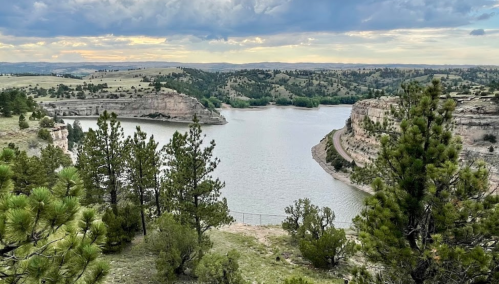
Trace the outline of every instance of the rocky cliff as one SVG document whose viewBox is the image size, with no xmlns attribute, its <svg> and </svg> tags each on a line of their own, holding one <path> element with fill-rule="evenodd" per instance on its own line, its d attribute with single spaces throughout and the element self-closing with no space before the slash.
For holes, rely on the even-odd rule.
<svg viewBox="0 0 499 284">
<path fill-rule="evenodd" d="M 141 98 L 98 99 L 74 100 L 66 100 L 54 102 L 47 102 L 42 105 L 48 112 L 52 116 L 56 115 L 65 117 L 84 116 L 88 117 L 99 116 L 103 111 L 114 112 L 123 118 L 131 118 L 153 120 L 181 122 L 191 122 L 195 114 L 202 124 L 226 124 L 225 118 L 218 113 L 207 109 L 194 98 L 188 96 L 183 94 L 173 93 L 165 93 L 155 95 L 148 95 Z"/>
<path fill-rule="evenodd" d="M 51 129 L 51 134 L 53 141 L 53 145 L 60 148 L 65 152 L 63 153 L 69 154 L 68 145 L 68 131 L 65 124 L 61 124 Z"/>
<path fill-rule="evenodd" d="M 498 105 L 491 98 L 477 97 L 465 97 L 456 99 L 457 105 L 454 115 L 454 134 L 461 136 L 463 143 L 463 150 L 461 154 L 462 161 L 476 159 L 476 158 L 485 160 L 490 166 L 492 175 L 491 179 L 494 185 L 499 183 L 499 142 L 494 144 L 483 140 L 484 134 L 491 134 L 499 137 L 499 116 Z M 395 106 L 398 104 L 397 98 L 392 98 L 383 97 L 378 99 L 365 100 L 358 102 L 353 106 L 351 116 L 351 127 L 352 131 L 346 134 L 341 137 L 342 146 L 356 162 L 365 163 L 375 158 L 379 149 L 379 139 L 369 134 L 364 130 L 363 125 L 364 117 L 367 116 L 374 122 L 378 122 L 382 123 L 384 119 L 389 113 L 391 104 Z M 494 148 L 494 152 L 489 152 L 490 145 Z"/>
</svg>

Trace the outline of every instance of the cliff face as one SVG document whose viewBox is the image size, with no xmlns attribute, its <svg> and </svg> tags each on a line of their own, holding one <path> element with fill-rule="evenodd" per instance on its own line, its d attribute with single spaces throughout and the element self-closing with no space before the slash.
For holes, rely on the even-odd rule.
<svg viewBox="0 0 499 284">
<path fill-rule="evenodd" d="M 60 148 L 67 154 L 69 153 L 68 146 L 68 138 L 67 140 L 68 134 L 68 130 L 67 130 L 65 125 L 57 125 L 57 126 L 53 128 L 51 134 L 53 141 L 53 145 Z"/>
<path fill-rule="evenodd" d="M 195 114 L 201 123 L 210 124 L 226 124 L 225 118 L 216 112 L 207 109 L 194 98 L 188 96 L 183 94 L 173 93 L 165 93 L 167 94 L 149 95 L 141 98 L 100 99 L 74 100 L 68 100 L 46 103 L 42 105 L 48 112 L 52 116 L 56 115 L 69 117 L 74 116 L 99 116 L 103 111 L 114 112 L 124 118 L 132 118 L 153 120 L 183 122 L 191 122 Z"/>
<path fill-rule="evenodd" d="M 491 178 L 493 184 L 499 184 L 499 142 L 494 144 L 482 140 L 485 134 L 491 134 L 499 137 L 499 113 L 497 104 L 491 100 L 491 98 L 468 97 L 457 100 L 457 105 L 454 115 L 454 134 L 460 136 L 463 142 L 463 150 L 461 153 L 462 160 L 483 159 L 490 165 L 492 177 Z M 382 123 L 384 119 L 390 112 L 390 105 L 398 105 L 397 98 L 388 98 L 384 97 L 379 99 L 364 100 L 356 103 L 353 107 L 351 115 L 352 133 L 345 134 L 341 137 L 342 145 L 354 160 L 358 162 L 365 163 L 376 157 L 379 149 L 379 139 L 369 135 L 363 128 L 364 117 L 367 116 L 373 121 Z M 494 146 L 494 152 L 489 152 L 489 146 Z"/>
</svg>

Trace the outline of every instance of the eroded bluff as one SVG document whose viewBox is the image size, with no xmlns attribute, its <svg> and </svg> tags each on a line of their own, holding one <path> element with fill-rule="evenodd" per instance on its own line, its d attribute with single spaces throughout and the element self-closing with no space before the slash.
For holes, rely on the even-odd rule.
<svg viewBox="0 0 499 284">
<path fill-rule="evenodd" d="M 82 116 L 89 117 L 96 117 L 106 110 L 115 113 L 122 118 L 130 118 L 178 122 L 191 122 L 195 114 L 201 123 L 206 124 L 223 124 L 227 123 L 224 117 L 215 111 L 210 110 L 206 108 L 194 98 L 188 96 L 184 94 L 172 93 L 162 93 L 164 94 L 150 95 L 139 98 L 101 99 L 71 100 L 67 100 L 52 102 L 47 102 L 42 105 L 51 116 L 74 117 Z"/>
<path fill-rule="evenodd" d="M 465 162 L 477 159 L 482 159 L 486 161 L 490 167 L 491 171 L 491 179 L 493 187 L 499 183 L 499 142 L 493 143 L 488 141 L 484 141 L 484 135 L 492 135 L 499 138 L 499 105 L 488 97 L 464 97 L 456 99 L 457 103 L 456 109 L 453 114 L 454 120 L 453 132 L 462 138 L 463 144 L 463 149 L 461 153 L 461 161 Z M 351 116 L 351 131 L 341 137 L 342 146 L 356 162 L 367 163 L 376 157 L 380 146 L 378 138 L 368 133 L 364 128 L 364 120 L 367 115 L 371 121 L 376 122 L 383 123 L 386 116 L 390 115 L 390 106 L 398 106 L 398 99 L 394 97 L 381 97 L 383 98 L 359 101 L 353 106 Z"/>
</svg>

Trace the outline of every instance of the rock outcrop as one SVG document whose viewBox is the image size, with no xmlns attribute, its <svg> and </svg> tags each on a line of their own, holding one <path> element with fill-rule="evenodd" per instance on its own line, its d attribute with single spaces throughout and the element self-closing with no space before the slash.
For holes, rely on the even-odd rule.
<svg viewBox="0 0 499 284">
<path fill-rule="evenodd" d="M 55 127 L 51 129 L 51 134 L 53 141 L 53 145 L 60 148 L 67 154 L 69 153 L 68 144 L 68 131 L 65 124 L 60 124 L 55 126 Z"/>
<path fill-rule="evenodd" d="M 454 134 L 460 136 L 463 142 L 463 149 L 461 153 L 461 157 L 462 161 L 477 159 L 483 159 L 490 165 L 491 173 L 491 180 L 494 185 L 499 184 L 499 142 L 494 144 L 483 140 L 484 134 L 491 134 L 499 137 L 499 107 L 491 98 L 475 97 L 466 97 L 457 99 L 457 107 L 453 114 L 454 120 Z M 383 122 L 385 117 L 390 115 L 390 106 L 398 106 L 398 99 L 393 97 L 384 97 L 377 99 L 365 100 L 358 102 L 353 106 L 351 116 L 351 132 L 341 137 L 342 146 L 356 162 L 365 163 L 375 158 L 379 149 L 379 139 L 373 135 L 369 135 L 363 128 L 364 119 L 366 115 L 374 122 Z M 494 149 L 493 153 L 489 151 L 491 145 Z"/>
<path fill-rule="evenodd" d="M 139 98 L 99 99 L 73 100 L 66 100 L 54 102 L 47 102 L 42 105 L 51 116 L 72 117 L 84 116 L 87 117 L 96 117 L 106 110 L 109 112 L 114 112 L 123 118 L 129 118 L 179 122 L 191 122 L 195 114 L 201 123 L 208 124 L 226 124 L 225 118 L 218 113 L 207 109 L 200 103 L 196 99 L 183 94 L 173 93 L 163 93 L 165 94 L 149 95 Z"/>
</svg>

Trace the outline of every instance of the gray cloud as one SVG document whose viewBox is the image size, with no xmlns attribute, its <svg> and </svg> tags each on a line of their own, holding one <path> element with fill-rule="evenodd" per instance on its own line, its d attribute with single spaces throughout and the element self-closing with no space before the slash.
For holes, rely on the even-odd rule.
<svg viewBox="0 0 499 284">
<path fill-rule="evenodd" d="M 479 16 L 476 18 L 478 21 L 487 20 L 493 17 L 497 13 L 493 12 L 489 12 L 491 13 L 484 13 Z"/>
<path fill-rule="evenodd" d="M 470 35 L 475 36 L 482 36 L 486 34 L 486 33 L 484 29 L 474 29 L 476 30 L 472 30 L 470 33 Z"/>
<path fill-rule="evenodd" d="M 424 0 L 348 0 L 192 0 L 145 0 L 139 1 L 121 0 L 109 1 L 87 0 L 18 0 L 3 4 L 0 13 L 0 31 L 4 34 L 19 36 L 38 36 L 43 37 L 62 36 L 92 36 L 109 34 L 120 35 L 147 35 L 152 36 L 193 35 L 202 39 L 226 39 L 237 36 L 268 35 L 291 32 L 334 32 L 412 28 L 427 28 L 456 27 L 468 24 L 476 19 L 476 13 L 483 12 L 486 6 L 488 12 L 477 18 L 494 13 L 490 10 L 496 0 L 448 0 L 444 1 Z"/>
</svg>

